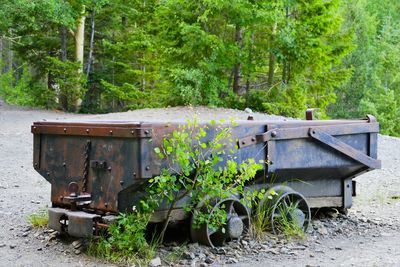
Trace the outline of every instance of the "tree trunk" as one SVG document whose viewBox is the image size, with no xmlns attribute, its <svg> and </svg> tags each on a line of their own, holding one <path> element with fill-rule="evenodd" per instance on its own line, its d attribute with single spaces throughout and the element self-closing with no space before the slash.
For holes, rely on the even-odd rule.
<svg viewBox="0 0 400 267">
<path fill-rule="evenodd" d="M 94 43 L 95 25 L 95 9 L 93 9 L 91 16 L 91 32 L 90 36 L 89 53 L 87 63 L 87 76 L 88 78 L 91 70 L 91 66 L 93 62 L 93 53 Z"/>
<path fill-rule="evenodd" d="M 236 64 L 234 65 L 233 82 L 233 92 L 239 95 L 242 94 L 240 86 L 241 70 L 241 63 L 239 58 L 238 57 Z M 235 36 L 235 40 L 238 46 L 240 46 L 240 50 L 242 50 L 242 30 L 239 25 L 236 25 Z"/>
<path fill-rule="evenodd" d="M 67 60 L 67 40 L 68 42 L 67 30 L 65 26 L 61 26 L 60 29 L 61 49 L 60 59 L 63 63 L 64 62 Z M 68 108 L 68 100 L 66 94 L 62 92 L 61 91 L 58 97 L 59 97 L 59 101 L 63 110 L 67 110 Z M 65 77 L 62 78 L 65 79 Z"/>
<path fill-rule="evenodd" d="M 12 45 L 12 43 L 9 39 L 8 41 L 8 46 L 6 52 L 7 53 L 5 63 L 5 72 L 8 72 L 12 70 L 13 66 L 13 61 L 14 55 Z"/>
<path fill-rule="evenodd" d="M 3 62 L 3 40 L 0 36 L 0 74 L 2 74 L 2 70 L 3 70 L 2 66 Z"/>
<path fill-rule="evenodd" d="M 251 38 L 249 50 L 248 55 L 248 60 L 247 65 L 248 63 L 248 68 L 246 82 L 246 86 L 245 93 L 248 94 L 250 90 L 250 72 L 252 60 L 252 57 L 254 45 L 254 33 L 255 32 L 251 33 Z"/>
<path fill-rule="evenodd" d="M 275 22 L 273 26 L 270 38 L 269 47 L 269 64 L 268 77 L 267 84 L 268 88 L 271 88 L 273 84 L 274 78 L 275 68 L 276 58 L 272 50 L 274 39 L 275 41 L 275 37 L 277 28 L 277 23 Z"/>
<path fill-rule="evenodd" d="M 75 57 L 76 61 L 81 63 L 83 69 L 84 49 L 84 37 L 85 21 L 86 17 L 85 16 L 85 7 L 83 7 L 83 10 L 81 16 L 78 20 L 78 25 L 77 27 L 74 35 L 75 39 Z"/>
</svg>

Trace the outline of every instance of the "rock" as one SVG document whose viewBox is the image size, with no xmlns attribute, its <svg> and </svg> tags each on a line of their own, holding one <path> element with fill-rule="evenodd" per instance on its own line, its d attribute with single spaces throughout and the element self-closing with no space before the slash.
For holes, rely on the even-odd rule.
<svg viewBox="0 0 400 267">
<path fill-rule="evenodd" d="M 249 243 L 245 240 L 241 240 L 242 245 L 247 246 L 248 244 Z"/>
<path fill-rule="evenodd" d="M 244 109 L 244 112 L 249 113 L 253 113 L 253 111 L 249 108 L 248 107 Z"/>
<path fill-rule="evenodd" d="M 214 260 L 212 258 L 208 257 L 205 259 L 205 263 L 210 264 L 214 263 Z"/>
<path fill-rule="evenodd" d="M 340 247 L 335 247 L 335 250 L 344 250 Z"/>
<path fill-rule="evenodd" d="M 201 262 L 200 267 L 206 267 L 209 266 L 205 263 L 202 263 Z"/>
<path fill-rule="evenodd" d="M 323 235 L 327 235 L 328 234 L 328 230 L 323 226 L 319 227 L 321 228 L 317 228 L 319 229 L 317 230 L 319 234 Z"/>
<path fill-rule="evenodd" d="M 11 244 L 10 246 L 9 244 L 10 249 L 12 249 L 16 248 L 16 245 Z"/>
<path fill-rule="evenodd" d="M 150 267 L 154 267 L 161 266 L 162 262 L 161 264 L 161 260 L 160 257 L 155 257 L 157 258 L 152 259 L 149 264 Z"/>
<path fill-rule="evenodd" d="M 5 247 L 7 245 L 3 243 L 1 245 L 0 243 L 0 248 Z"/>
<path fill-rule="evenodd" d="M 190 264 L 191 267 L 195 267 L 196 265 L 196 261 L 197 260 L 193 259 Z"/>
<path fill-rule="evenodd" d="M 23 232 L 21 236 L 23 237 L 27 237 L 29 234 L 29 232 Z"/>
<path fill-rule="evenodd" d="M 229 259 L 225 262 L 228 264 L 238 263 L 239 262 L 238 259 L 234 258 L 235 257 L 232 257 L 228 258 Z"/>
<path fill-rule="evenodd" d="M 37 248 L 37 251 L 42 251 L 42 247 L 38 247 L 40 248 Z"/>
<path fill-rule="evenodd" d="M 195 254 L 192 252 L 185 251 L 183 255 L 185 259 L 187 259 L 191 260 L 195 259 Z"/>
<path fill-rule="evenodd" d="M 82 242 L 79 240 L 74 241 L 72 242 L 72 246 L 74 249 L 78 249 L 82 246 Z"/>
<path fill-rule="evenodd" d="M 77 255 L 81 254 L 81 250 L 80 249 L 76 249 L 75 248 L 74 253 Z"/>
</svg>

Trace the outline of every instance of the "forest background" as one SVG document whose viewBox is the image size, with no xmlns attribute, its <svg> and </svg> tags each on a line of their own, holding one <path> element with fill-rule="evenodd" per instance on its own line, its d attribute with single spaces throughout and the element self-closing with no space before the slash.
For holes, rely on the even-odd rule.
<svg viewBox="0 0 400 267">
<path fill-rule="evenodd" d="M 376 115 L 381 124 L 383 133 L 400 137 L 400 1 L 384 0 L 145 0 L 0 0 L 0 95 L 7 103 L 86 113 L 101 113 L 133 109 L 185 105 L 207 105 L 243 109 L 247 107 L 257 111 L 294 117 L 302 117 L 307 107 L 320 108 L 321 118 L 351 118 L 364 117 L 367 113 Z"/>
</svg>

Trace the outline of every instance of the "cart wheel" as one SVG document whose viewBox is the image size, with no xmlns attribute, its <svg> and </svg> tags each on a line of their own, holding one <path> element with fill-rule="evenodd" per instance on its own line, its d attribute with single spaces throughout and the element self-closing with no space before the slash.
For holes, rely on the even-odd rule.
<svg viewBox="0 0 400 267">
<path fill-rule="evenodd" d="M 276 186 L 267 191 L 266 196 L 260 204 L 259 210 L 261 209 L 267 212 L 267 215 L 265 219 L 270 221 L 269 225 L 273 233 L 277 234 L 281 233 L 285 225 L 295 223 L 299 227 L 305 232 L 306 232 L 310 223 L 311 216 L 311 212 L 308 204 L 305 198 L 299 193 L 295 191 L 289 187 L 283 186 Z M 271 196 L 271 192 L 277 193 L 270 199 L 266 197 Z"/>
<path fill-rule="evenodd" d="M 250 215 L 248 210 L 237 198 L 227 198 L 219 201 L 215 200 L 211 202 L 213 208 L 209 212 L 208 221 L 200 225 L 196 225 L 195 221 L 196 221 L 195 215 L 192 216 L 190 228 L 192 241 L 213 247 L 218 246 L 222 246 L 224 242 L 239 238 L 241 236 L 248 231 L 250 223 Z M 227 215 L 227 220 L 224 226 L 214 230 L 210 223 L 211 215 L 218 209 L 224 209 Z M 207 212 L 204 206 L 200 208 L 201 213 Z"/>
</svg>

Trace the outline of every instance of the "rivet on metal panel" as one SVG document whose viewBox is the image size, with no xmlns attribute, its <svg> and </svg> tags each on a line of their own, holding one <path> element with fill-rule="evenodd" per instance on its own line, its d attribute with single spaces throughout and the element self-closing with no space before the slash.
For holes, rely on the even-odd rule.
<svg viewBox="0 0 400 267">
<path fill-rule="evenodd" d="M 242 144 L 243 145 L 247 144 L 246 143 L 243 139 Z"/>
<path fill-rule="evenodd" d="M 253 137 L 251 139 L 252 142 L 256 141 L 256 139 L 257 138 Z"/>
<path fill-rule="evenodd" d="M 67 132 L 67 128 L 66 128 L 63 129 L 65 134 Z"/>
<path fill-rule="evenodd" d="M 87 135 L 90 131 L 89 129 L 86 129 L 86 130 Z"/>
<path fill-rule="evenodd" d="M 276 131 L 272 131 L 271 133 L 271 137 L 276 137 L 277 136 L 277 132 Z"/>
<path fill-rule="evenodd" d="M 109 132 L 111 136 L 113 133 L 113 131 L 111 130 Z"/>
<path fill-rule="evenodd" d="M 112 169 L 110 165 L 107 169 L 109 171 L 113 170 Z"/>
<path fill-rule="evenodd" d="M 145 168 L 147 172 L 148 171 L 150 170 L 150 166 L 146 166 Z"/>
<path fill-rule="evenodd" d="M 135 134 L 134 130 L 131 130 L 131 134 L 134 135 Z"/>
</svg>

